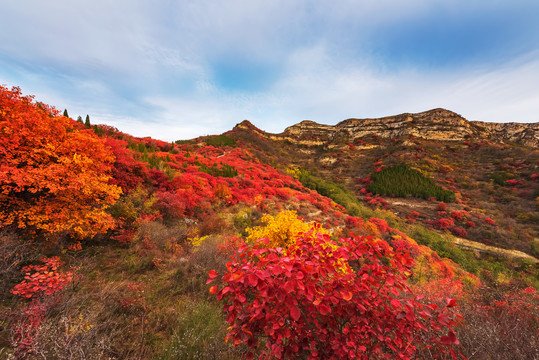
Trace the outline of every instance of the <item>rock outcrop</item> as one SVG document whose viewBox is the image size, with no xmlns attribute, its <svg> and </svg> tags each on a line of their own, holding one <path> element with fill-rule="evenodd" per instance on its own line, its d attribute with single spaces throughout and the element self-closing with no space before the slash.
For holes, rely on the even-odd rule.
<svg viewBox="0 0 539 360">
<path fill-rule="evenodd" d="M 289 141 L 297 144 L 314 146 L 331 143 L 352 142 L 357 139 L 374 135 L 384 138 L 392 138 L 413 137 L 436 141 L 488 140 L 502 142 L 510 142 L 531 147 L 539 147 L 539 123 L 488 123 L 477 121 L 469 121 L 458 114 L 444 109 L 434 109 L 429 111 L 413 114 L 407 113 L 380 118 L 364 119 L 347 119 L 335 125 L 325 125 L 306 120 L 287 128 L 280 134 L 272 134 L 262 131 L 247 121 L 238 124 L 235 128 L 253 131 L 259 135 L 274 140 Z"/>
</svg>

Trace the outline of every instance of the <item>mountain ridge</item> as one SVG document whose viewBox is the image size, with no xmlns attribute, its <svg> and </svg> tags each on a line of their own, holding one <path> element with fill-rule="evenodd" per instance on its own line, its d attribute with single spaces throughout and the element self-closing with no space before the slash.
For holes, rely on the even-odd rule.
<svg viewBox="0 0 539 360">
<path fill-rule="evenodd" d="M 325 144 L 329 142 L 334 143 L 350 142 L 368 136 L 374 135 L 386 138 L 416 137 L 428 140 L 449 141 L 461 141 L 469 139 L 478 139 L 502 142 L 509 142 L 530 147 L 539 147 L 539 123 L 493 123 L 478 121 L 470 121 L 452 111 L 440 108 L 430 110 L 418 113 L 405 113 L 378 118 L 350 118 L 333 125 L 320 124 L 310 120 L 305 120 L 286 128 L 283 132 L 276 134 L 269 133 L 261 130 L 247 120 L 236 125 L 234 129 L 241 129 L 253 131 L 259 135 L 274 140 L 289 141 L 293 143 L 310 146 L 316 146 Z"/>
</svg>

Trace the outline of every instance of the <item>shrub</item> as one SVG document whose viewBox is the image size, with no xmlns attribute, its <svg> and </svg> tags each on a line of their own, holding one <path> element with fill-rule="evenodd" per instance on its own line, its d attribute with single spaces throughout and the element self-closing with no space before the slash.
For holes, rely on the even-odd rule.
<svg viewBox="0 0 539 360">
<path fill-rule="evenodd" d="M 442 219 L 438 219 L 434 222 L 434 226 L 438 228 L 438 229 L 447 230 L 451 227 L 454 226 L 454 220 L 450 218 L 440 218 Z"/>
<path fill-rule="evenodd" d="M 468 301 L 462 304 L 461 308 L 464 316 L 465 322 L 456 329 L 461 341 L 460 349 L 465 356 L 481 359 L 504 360 L 509 358 L 517 360 L 535 359 L 539 353 L 539 339 L 537 332 L 539 321 L 539 296 L 533 287 L 520 290 L 512 290 L 502 293 L 484 290 L 480 293 L 475 295 Z"/>
<path fill-rule="evenodd" d="M 384 241 L 373 241 L 363 237 L 359 238 L 340 239 L 340 245 L 330 240 L 328 235 L 316 235 L 308 234 L 298 238 L 285 257 L 279 248 L 266 248 L 267 244 L 259 244 L 253 247 L 245 246 L 239 249 L 223 277 L 224 286 L 219 289 L 215 284 L 209 291 L 216 294 L 218 300 L 223 301 L 227 321 L 230 325 L 227 337 L 234 345 L 245 344 L 253 351 L 262 351 L 263 358 L 288 359 L 398 358 L 409 359 L 420 349 L 433 346 L 437 355 L 454 351 L 447 346 L 458 343 L 452 328 L 456 323 L 446 309 L 441 309 L 433 304 L 423 304 L 411 294 L 406 284 L 406 275 L 414 261 L 406 254 L 396 252 Z M 209 283 L 219 275 L 211 270 Z M 455 300 L 448 300 L 448 306 L 454 306 Z M 252 358 L 252 351 L 246 358 Z"/>
<path fill-rule="evenodd" d="M 410 168 L 405 164 L 400 164 L 386 168 L 379 172 L 375 172 L 370 175 L 373 182 L 367 185 L 368 190 L 374 194 L 387 195 L 393 195 L 399 197 L 413 196 L 427 199 L 434 196 L 437 200 L 447 202 L 453 201 L 457 198 L 453 192 L 443 189 L 439 186 L 431 179 L 425 176 L 420 172 Z"/>
<path fill-rule="evenodd" d="M 204 142 L 208 145 L 214 146 L 215 147 L 232 146 L 232 147 L 236 145 L 236 140 L 226 135 L 222 134 L 222 135 L 208 137 L 204 139 Z"/>
<path fill-rule="evenodd" d="M 410 223 L 415 223 L 417 219 L 420 215 L 420 213 L 416 211 L 412 211 L 411 213 L 407 214 L 407 218 Z"/>
<path fill-rule="evenodd" d="M 266 215 L 260 220 L 266 225 L 245 229 L 248 235 L 247 240 L 253 243 L 262 238 L 268 239 L 268 247 L 282 247 L 287 248 L 294 243 L 297 236 L 302 233 L 313 231 L 315 235 L 318 233 L 327 234 L 328 232 L 318 224 L 313 223 L 308 224 L 299 219 L 295 211 L 283 211 L 274 216 Z"/>
<path fill-rule="evenodd" d="M 454 227 L 450 229 L 453 234 L 453 235 L 461 237 L 467 237 L 468 235 L 466 230 L 459 227 Z"/>
</svg>

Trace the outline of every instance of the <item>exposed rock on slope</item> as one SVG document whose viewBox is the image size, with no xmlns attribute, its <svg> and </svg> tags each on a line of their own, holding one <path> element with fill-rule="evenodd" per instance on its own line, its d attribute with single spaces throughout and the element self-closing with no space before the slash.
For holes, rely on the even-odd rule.
<svg viewBox="0 0 539 360">
<path fill-rule="evenodd" d="M 282 134 L 269 134 L 258 129 L 246 120 L 235 127 L 255 131 L 259 135 L 274 140 L 288 141 L 299 144 L 315 146 L 328 143 L 351 142 L 362 137 L 375 135 L 386 138 L 399 138 L 405 136 L 412 136 L 429 140 L 442 141 L 460 141 L 468 139 L 480 139 L 507 142 L 512 142 L 531 147 L 539 147 L 539 123 L 488 123 L 477 121 L 469 121 L 456 113 L 443 109 L 434 109 L 429 111 L 413 114 L 408 113 L 380 118 L 370 119 L 347 119 L 335 125 L 324 125 L 311 121 L 304 121 L 289 127 Z"/>
</svg>

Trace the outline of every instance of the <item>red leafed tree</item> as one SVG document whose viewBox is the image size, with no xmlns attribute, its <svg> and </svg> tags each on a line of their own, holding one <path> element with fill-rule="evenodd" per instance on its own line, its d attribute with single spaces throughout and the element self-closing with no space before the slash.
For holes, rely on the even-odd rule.
<svg viewBox="0 0 539 360">
<path fill-rule="evenodd" d="M 223 300 L 226 319 L 230 326 L 227 338 L 236 345 L 245 344 L 251 349 L 250 357 L 261 351 L 260 359 L 376 359 L 387 358 L 412 359 L 420 351 L 430 348 L 435 356 L 456 355 L 449 345 L 458 343 L 452 328 L 456 324 L 448 308 L 455 305 L 454 300 L 447 300 L 447 307 L 439 308 L 433 304 L 421 304 L 421 296 L 414 297 L 405 282 L 413 261 L 408 254 L 394 251 L 385 241 L 362 237 L 353 237 L 334 242 L 326 235 L 314 236 L 308 233 L 297 239 L 296 244 L 284 251 L 280 248 L 267 248 L 261 243 L 254 247 L 244 246 L 239 249 L 233 261 L 227 264 L 227 273 L 222 277 L 224 287 L 212 286 L 210 292 L 216 294 L 218 300 Z M 211 270 L 209 283 L 219 275 Z"/>
<path fill-rule="evenodd" d="M 8 89 L 0 85 L 0 227 L 12 226 L 48 235 L 67 234 L 78 237 L 92 236 L 99 232 L 105 231 L 113 226 L 113 220 L 105 211 L 106 207 L 114 203 L 121 191 L 117 186 L 109 184 L 109 163 L 114 160 L 109 149 L 104 145 L 103 141 L 90 130 L 84 130 L 83 126 L 68 118 L 59 115 L 57 110 L 41 103 L 36 103 L 31 96 L 22 96 L 19 88 Z"/>
</svg>

